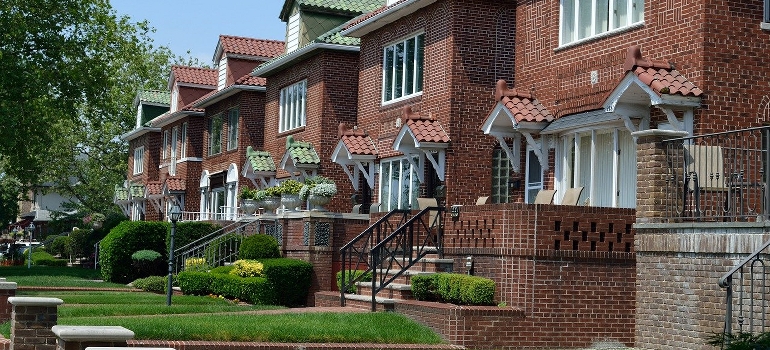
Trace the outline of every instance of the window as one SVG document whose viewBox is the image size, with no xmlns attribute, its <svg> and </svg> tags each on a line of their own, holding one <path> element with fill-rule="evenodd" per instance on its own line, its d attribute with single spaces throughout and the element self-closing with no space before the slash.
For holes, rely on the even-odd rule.
<svg viewBox="0 0 770 350">
<path fill-rule="evenodd" d="M 171 162 L 169 170 L 169 174 L 172 176 L 176 175 L 177 150 L 177 144 L 179 132 L 179 126 L 175 126 L 172 130 L 171 147 L 170 154 Z"/>
<path fill-rule="evenodd" d="M 297 13 L 291 16 L 290 16 L 287 24 L 287 28 L 286 51 L 287 53 L 296 50 L 299 46 L 300 19 L 300 13 Z"/>
<path fill-rule="evenodd" d="M 133 167 L 133 174 L 135 175 L 140 174 L 143 172 L 144 152 L 144 146 L 135 148 L 134 152 Z"/>
<path fill-rule="evenodd" d="M 186 158 L 187 135 L 187 129 L 188 123 L 183 123 L 182 126 L 181 132 L 180 153 L 180 159 Z"/>
<path fill-rule="evenodd" d="M 526 203 L 533 203 L 538 193 L 543 187 L 543 175 L 542 166 L 539 159 L 536 154 L 535 151 L 531 149 L 527 151 L 526 168 L 526 190 L 525 199 Z"/>
<path fill-rule="evenodd" d="M 221 152 L 221 137 L 223 124 L 221 114 L 212 118 L 209 123 L 209 140 L 208 154 L 211 155 L 217 154 Z"/>
<path fill-rule="evenodd" d="M 383 90 L 382 97 L 383 103 L 407 98 L 422 92 L 423 84 L 424 38 L 424 34 L 420 34 L 384 48 L 383 73 Z"/>
<path fill-rule="evenodd" d="M 281 90 L 280 94 L 279 119 L 279 132 L 283 132 L 304 126 L 306 122 L 306 102 L 307 98 L 306 93 L 307 89 L 306 84 L 306 80 L 296 83 Z"/>
<path fill-rule="evenodd" d="M 174 112 L 178 109 L 178 105 L 179 93 L 178 86 L 175 85 L 172 91 L 171 97 L 171 101 L 170 112 Z"/>
<path fill-rule="evenodd" d="M 219 90 L 223 89 L 226 85 L 227 75 L 227 59 L 224 55 L 219 62 L 218 69 L 218 90 Z"/>
<path fill-rule="evenodd" d="M 380 163 L 380 194 L 379 196 L 383 212 L 397 209 L 417 208 L 417 202 L 419 187 L 420 183 L 417 176 L 416 171 L 405 157 L 400 159 L 384 160 Z M 418 164 L 420 158 L 414 158 L 414 162 Z"/>
<path fill-rule="evenodd" d="M 170 134 L 169 130 L 165 130 L 163 136 L 162 157 L 163 160 L 167 159 L 169 155 Z"/>
<path fill-rule="evenodd" d="M 228 112 L 228 139 L 227 150 L 232 150 L 237 148 L 238 144 L 238 131 L 239 109 L 233 109 Z"/>
<path fill-rule="evenodd" d="M 560 39 L 561 46 L 607 32 L 626 27 L 643 22 L 644 10 L 644 0 L 561 0 L 561 16 Z"/>
<path fill-rule="evenodd" d="M 560 156 L 562 173 L 558 186 L 558 193 L 564 193 L 568 188 L 583 187 L 578 204 L 589 202 L 591 206 L 635 208 L 636 204 L 636 147 L 633 138 L 627 130 L 621 129 L 602 129 L 583 133 L 569 135 L 562 138 L 562 151 Z"/>
<path fill-rule="evenodd" d="M 493 150 L 492 171 L 492 191 L 491 195 L 492 203 L 507 203 L 510 201 L 509 196 L 509 182 L 511 169 L 509 159 L 504 151 L 498 148 Z"/>
</svg>

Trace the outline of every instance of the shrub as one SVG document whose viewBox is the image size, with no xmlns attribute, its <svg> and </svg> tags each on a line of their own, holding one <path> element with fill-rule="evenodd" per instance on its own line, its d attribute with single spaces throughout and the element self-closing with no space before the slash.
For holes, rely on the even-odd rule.
<svg viewBox="0 0 770 350">
<path fill-rule="evenodd" d="M 212 269 L 208 272 L 215 273 L 224 274 L 228 274 L 233 270 L 234 266 L 230 265 L 225 265 L 227 266 L 220 266 Z"/>
<path fill-rule="evenodd" d="M 142 278 L 138 279 L 132 282 L 133 286 L 144 291 L 155 293 L 165 293 L 167 288 L 168 278 L 167 276 L 148 276 L 150 277 Z"/>
<path fill-rule="evenodd" d="M 747 332 L 738 332 L 734 334 L 719 333 L 711 335 L 707 340 L 707 344 L 714 346 L 720 349 L 729 350 L 745 350 L 766 349 L 770 348 L 770 332 L 766 332 L 755 334 Z"/>
<path fill-rule="evenodd" d="M 185 295 L 207 295 L 212 293 L 211 287 L 213 276 L 211 273 L 191 271 L 185 271 L 178 274 L 177 278 L 179 286 Z"/>
<path fill-rule="evenodd" d="M 93 247 L 90 241 L 92 230 L 88 229 L 74 229 L 69 235 L 65 247 L 66 253 L 72 258 L 78 258 L 87 256 L 93 253 Z"/>
<path fill-rule="evenodd" d="M 184 271 L 199 271 L 204 272 L 209 270 L 210 266 L 206 262 L 205 258 L 192 257 L 185 259 L 184 264 Z"/>
<path fill-rule="evenodd" d="M 256 304 L 275 304 L 275 291 L 268 282 L 266 278 L 260 277 L 252 277 L 244 278 L 229 274 L 213 274 L 211 287 L 213 294 L 217 294 L 229 299 L 237 299 Z"/>
<path fill-rule="evenodd" d="M 132 254 L 131 258 L 136 277 L 141 278 L 152 276 L 159 276 L 164 274 L 164 261 L 161 254 L 152 250 L 141 250 Z"/>
<path fill-rule="evenodd" d="M 164 222 L 124 221 L 114 228 L 101 242 L 99 259 L 101 267 L 101 274 L 104 280 L 119 283 L 127 283 L 135 279 L 132 263 L 131 256 L 135 251 L 146 249 L 158 251 L 162 251 L 165 246 L 165 238 L 169 228 L 169 224 Z"/>
<path fill-rule="evenodd" d="M 241 277 L 257 277 L 262 276 L 263 268 L 263 264 L 258 261 L 254 260 L 238 260 L 233 263 L 233 268 L 229 273 Z"/>
<path fill-rule="evenodd" d="M 175 249 L 178 249 L 187 245 L 220 229 L 221 229 L 221 226 L 214 224 L 205 222 L 193 221 L 188 222 L 181 222 L 177 223 L 175 234 Z M 164 252 L 168 252 L 170 247 L 170 229 L 166 238 L 166 246 Z"/>
<path fill-rule="evenodd" d="M 277 187 L 280 194 L 299 194 L 302 188 L 303 184 L 295 180 L 291 179 L 288 179 L 281 182 Z"/>
<path fill-rule="evenodd" d="M 69 238 L 66 236 L 55 236 L 50 241 L 50 243 L 43 243 L 47 248 L 48 252 L 53 255 L 66 256 L 66 248 L 67 242 Z"/>
<path fill-rule="evenodd" d="M 278 305 L 291 306 L 305 305 L 311 284 L 313 267 L 310 263 L 301 260 L 285 258 L 279 258 L 275 259 L 266 259 L 260 260 L 264 265 L 263 275 L 270 283 L 276 295 L 276 302 Z"/>
<path fill-rule="evenodd" d="M 280 249 L 277 241 L 274 237 L 264 234 L 257 234 L 244 238 L 240 245 L 238 256 L 239 259 L 257 259 L 280 258 Z"/>
<path fill-rule="evenodd" d="M 363 275 L 359 281 L 362 282 L 372 282 L 372 273 L 368 272 L 364 275 L 365 270 L 346 270 L 347 274 L 345 279 L 346 285 L 352 280 L 357 279 Z M 342 288 L 341 284 L 342 280 L 342 275 L 343 271 L 338 271 L 336 275 L 336 280 L 337 288 L 341 290 Z M 354 283 L 348 290 L 347 293 L 357 293 L 357 287 Z"/>
<path fill-rule="evenodd" d="M 32 264 L 42 266 L 67 266 L 67 260 L 61 259 L 55 259 L 52 255 L 47 252 L 40 250 L 35 249 L 32 254 Z"/>
<path fill-rule="evenodd" d="M 431 301 L 441 301 L 451 303 L 469 305 L 494 305 L 493 301 L 495 288 L 494 281 L 482 277 L 448 273 L 440 273 L 428 276 L 414 276 L 411 280 L 413 296 L 418 300 Z"/>
<path fill-rule="evenodd" d="M 233 233 L 229 233 L 221 236 L 211 241 L 206 247 L 204 251 L 204 256 L 208 265 L 214 267 L 219 266 L 225 259 L 223 258 L 230 256 L 235 256 L 238 252 L 242 237 L 239 235 Z"/>
</svg>

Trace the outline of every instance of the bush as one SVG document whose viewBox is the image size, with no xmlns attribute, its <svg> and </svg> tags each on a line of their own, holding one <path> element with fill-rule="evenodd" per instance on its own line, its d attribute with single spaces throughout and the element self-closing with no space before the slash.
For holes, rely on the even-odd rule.
<svg viewBox="0 0 770 350">
<path fill-rule="evenodd" d="M 88 229 L 74 229 L 69 235 L 65 247 L 66 254 L 73 258 L 79 258 L 91 255 L 93 252 L 93 247 L 90 241 L 92 230 Z"/>
<path fill-rule="evenodd" d="M 55 259 L 52 255 L 47 252 L 40 250 L 35 249 L 32 254 L 32 264 L 42 266 L 67 266 L 67 260 L 61 259 Z"/>
<path fill-rule="evenodd" d="M 53 255 L 66 256 L 66 251 L 67 241 L 70 239 L 66 236 L 55 236 L 50 241 L 50 243 L 44 243 L 48 252 Z"/>
<path fill-rule="evenodd" d="M 204 256 L 208 265 L 212 267 L 220 266 L 226 256 L 235 256 L 238 252 L 242 237 L 239 235 L 233 233 L 229 233 L 221 236 L 211 241 L 206 247 L 204 251 Z"/>
<path fill-rule="evenodd" d="M 241 277 L 257 277 L 262 276 L 263 268 L 263 264 L 258 261 L 254 260 L 238 260 L 233 263 L 233 268 L 229 273 Z"/>
<path fill-rule="evenodd" d="M 230 265 L 225 265 L 227 266 L 220 266 L 212 269 L 208 272 L 215 273 L 224 274 L 228 274 L 233 270 L 234 266 Z"/>
<path fill-rule="evenodd" d="M 729 350 L 745 350 L 766 349 L 770 349 L 770 332 L 754 334 L 747 332 L 738 332 L 734 334 L 719 333 L 714 334 L 708 338 L 707 343 L 720 349 Z"/>
<path fill-rule="evenodd" d="M 165 244 L 165 238 L 169 228 L 169 224 L 164 222 L 124 221 L 117 226 L 101 241 L 99 258 L 102 278 L 106 281 L 120 283 L 127 283 L 135 279 L 131 257 L 134 252 L 145 249 L 163 251 Z"/>
<path fill-rule="evenodd" d="M 132 254 L 131 258 L 136 277 L 141 278 L 152 276 L 160 276 L 165 274 L 165 262 L 163 259 L 161 254 L 152 250 L 141 250 Z"/>
<path fill-rule="evenodd" d="M 187 245 L 220 229 L 221 229 L 221 226 L 214 224 L 205 222 L 193 221 L 188 222 L 181 222 L 177 223 L 175 234 L 175 249 L 178 249 Z M 166 238 L 166 247 L 164 252 L 168 252 L 170 243 L 170 229 Z"/>
<path fill-rule="evenodd" d="M 240 245 L 238 256 L 239 259 L 257 259 L 280 258 L 280 249 L 277 241 L 274 237 L 264 234 L 257 234 L 244 238 Z"/>
<path fill-rule="evenodd" d="M 279 258 L 275 259 L 266 259 L 260 260 L 264 265 L 263 275 L 270 283 L 276 295 L 276 302 L 278 305 L 291 306 L 305 305 L 311 284 L 313 268 L 311 264 L 301 260 L 285 258 Z"/>
<path fill-rule="evenodd" d="M 199 271 L 203 272 L 207 271 L 211 268 L 207 263 L 205 258 L 191 257 L 184 260 L 184 271 Z"/>
<path fill-rule="evenodd" d="M 414 276 L 411 280 L 413 296 L 418 300 L 429 301 L 439 301 L 458 304 L 469 305 L 493 305 L 495 286 L 494 281 L 482 277 L 448 273 L 439 273 L 434 275 L 422 276 Z"/>
<path fill-rule="evenodd" d="M 360 282 L 372 282 L 372 273 L 368 272 L 364 275 L 365 270 L 347 270 L 347 274 L 345 279 L 346 285 L 352 280 L 357 279 L 361 276 Z M 341 280 L 343 271 L 338 271 L 336 275 L 336 281 L 337 287 L 340 291 L 342 288 L 341 284 L 342 278 Z M 348 290 L 347 293 L 357 293 L 357 287 L 354 283 Z"/>
<path fill-rule="evenodd" d="M 179 286 L 185 295 L 207 295 L 212 293 L 211 284 L 212 284 L 213 274 L 204 272 L 189 271 L 185 271 L 178 274 L 177 278 Z"/>
<path fill-rule="evenodd" d="M 166 276 L 149 276 L 151 277 L 141 278 L 136 280 L 132 282 L 133 286 L 144 291 L 155 293 L 166 293 L 168 277 Z"/>
</svg>

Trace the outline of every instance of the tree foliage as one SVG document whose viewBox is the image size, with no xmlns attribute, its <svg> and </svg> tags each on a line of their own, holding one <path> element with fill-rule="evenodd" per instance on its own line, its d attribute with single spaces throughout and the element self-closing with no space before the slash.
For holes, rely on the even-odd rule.
<svg viewBox="0 0 770 350">
<path fill-rule="evenodd" d="M 132 103 L 138 89 L 165 89 L 171 64 L 184 60 L 173 55 L 168 48 L 154 46 L 150 34 L 153 30 L 147 22 L 132 22 L 128 16 L 118 17 L 107 0 L 60 1 L 56 0 L 5 0 L 0 3 L 0 72 L 0 114 L 4 119 L 0 132 L 0 162 L 6 163 L 5 172 L 23 184 L 34 184 L 47 180 L 56 183 L 55 190 L 76 200 L 72 209 L 84 209 L 91 212 L 109 212 L 112 200 L 112 186 L 122 182 L 126 171 L 127 145 L 118 137 L 133 128 L 135 113 Z"/>
</svg>

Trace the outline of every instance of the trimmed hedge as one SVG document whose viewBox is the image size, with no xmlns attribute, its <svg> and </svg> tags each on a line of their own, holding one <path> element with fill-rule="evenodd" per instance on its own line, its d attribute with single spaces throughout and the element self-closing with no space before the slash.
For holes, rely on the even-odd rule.
<svg viewBox="0 0 770 350">
<path fill-rule="evenodd" d="M 238 259 L 249 260 L 275 258 L 280 258 L 280 249 L 277 240 L 272 236 L 264 234 L 257 234 L 244 238 L 239 247 Z"/>
<path fill-rule="evenodd" d="M 414 276 L 411 278 L 412 294 L 417 300 L 430 301 L 438 301 L 457 304 L 468 305 L 494 305 L 494 300 L 495 284 L 491 279 L 475 276 L 447 273 L 438 273 L 433 275 Z"/>
<path fill-rule="evenodd" d="M 133 287 L 140 289 L 144 291 L 155 293 L 165 293 L 167 288 L 167 284 L 168 276 L 149 276 L 151 277 L 141 278 L 136 280 L 132 282 Z"/>
<path fill-rule="evenodd" d="M 271 304 L 289 306 L 304 305 L 311 285 L 312 268 L 311 264 L 300 260 L 284 258 L 259 260 L 263 265 L 263 277 L 249 277 L 245 278 L 230 274 L 233 268 L 232 266 L 224 266 L 213 269 L 210 273 L 186 271 L 179 273 L 178 279 L 180 287 L 185 294 L 196 295 L 216 294 L 228 298 L 241 300 L 256 304 Z"/>
<path fill-rule="evenodd" d="M 135 277 L 140 278 L 164 275 L 165 262 L 162 258 L 163 256 L 159 253 L 153 250 L 146 249 L 135 252 L 131 255 L 132 264 L 134 268 Z"/>
<path fill-rule="evenodd" d="M 102 278 L 106 281 L 120 283 L 127 283 L 135 279 L 135 273 L 132 264 L 131 256 L 135 251 L 146 249 L 158 251 L 163 251 L 165 244 L 165 238 L 170 226 L 167 222 L 124 221 L 114 228 L 110 232 L 101 242 L 99 259 Z"/>
<path fill-rule="evenodd" d="M 175 250 L 193 242 L 198 239 L 222 228 L 220 227 L 222 226 L 206 222 L 194 221 L 186 221 L 177 223 L 175 234 Z M 170 244 L 170 231 L 169 229 L 166 239 L 166 244 L 164 252 L 168 252 Z"/>
<path fill-rule="evenodd" d="M 349 284 L 349 281 L 356 279 L 360 276 L 365 275 L 358 282 L 372 282 L 372 273 L 368 272 L 364 275 L 365 270 L 348 270 L 348 274 L 353 276 L 346 276 L 345 282 Z M 342 290 L 341 281 L 343 271 L 338 271 L 336 275 L 336 282 L 338 290 Z M 348 290 L 347 293 L 357 293 L 357 287 L 354 283 Z"/>
<path fill-rule="evenodd" d="M 35 249 L 32 253 L 32 264 L 42 266 L 67 266 L 67 260 L 61 259 L 57 259 L 47 252 L 41 250 Z"/>
</svg>

